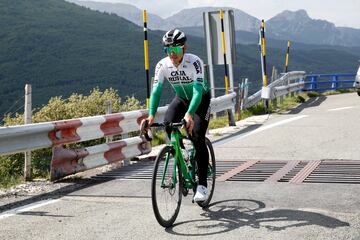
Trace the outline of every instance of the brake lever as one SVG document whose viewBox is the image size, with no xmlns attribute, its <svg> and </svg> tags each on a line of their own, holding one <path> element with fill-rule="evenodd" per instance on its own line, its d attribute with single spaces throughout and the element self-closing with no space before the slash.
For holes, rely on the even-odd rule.
<svg viewBox="0 0 360 240">
<path fill-rule="evenodd" d="M 181 121 L 185 129 L 186 135 L 187 138 L 191 140 L 192 140 L 191 134 L 189 132 L 188 128 L 186 127 L 187 123 L 185 119 L 181 119 L 183 120 Z"/>
<path fill-rule="evenodd" d="M 152 142 L 153 136 L 152 132 L 150 128 L 148 130 L 149 122 L 148 120 L 145 120 L 141 127 L 141 134 L 143 134 L 146 140 L 150 142 L 151 140 Z"/>
</svg>

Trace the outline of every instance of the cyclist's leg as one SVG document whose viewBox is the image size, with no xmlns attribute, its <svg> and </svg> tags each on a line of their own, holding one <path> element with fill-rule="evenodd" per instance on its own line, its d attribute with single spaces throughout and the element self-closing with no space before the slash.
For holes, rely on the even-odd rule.
<svg viewBox="0 0 360 240">
<path fill-rule="evenodd" d="M 179 122 L 183 119 L 188 107 L 186 103 L 181 99 L 177 96 L 176 96 L 172 101 L 168 107 L 168 108 L 165 114 L 164 121 L 169 123 L 172 122 Z M 170 138 L 171 130 L 172 129 L 167 128 L 166 131 L 169 138 Z"/>
<path fill-rule="evenodd" d="M 196 151 L 195 159 L 197 160 L 198 169 L 199 185 L 203 185 L 203 186 L 207 187 L 207 171 L 209 158 L 207 148 L 205 142 L 205 137 L 209 122 L 210 116 L 210 93 L 204 95 L 198 109 L 195 114 L 194 119 L 195 124 L 194 125 L 193 134 L 194 144 Z"/>
</svg>

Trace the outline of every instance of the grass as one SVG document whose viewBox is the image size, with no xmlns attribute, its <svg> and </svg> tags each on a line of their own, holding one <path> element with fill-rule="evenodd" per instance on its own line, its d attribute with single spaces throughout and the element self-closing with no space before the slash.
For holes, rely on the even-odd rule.
<svg viewBox="0 0 360 240">
<path fill-rule="evenodd" d="M 7 189 L 24 182 L 24 180 L 22 176 L 20 175 L 1 174 L 0 174 L 0 189 Z"/>
<path fill-rule="evenodd" d="M 160 130 L 162 131 L 153 132 L 153 140 L 151 141 L 151 145 L 153 146 L 162 145 L 160 144 L 165 144 L 166 142 L 166 132 L 164 130 Z"/>
<path fill-rule="evenodd" d="M 278 104 L 277 108 L 272 111 L 276 112 L 284 112 L 294 108 L 295 107 L 302 103 L 306 102 L 310 97 L 306 94 L 302 93 L 304 94 L 297 95 L 293 97 L 284 97 L 283 102 L 282 104 Z"/>
</svg>

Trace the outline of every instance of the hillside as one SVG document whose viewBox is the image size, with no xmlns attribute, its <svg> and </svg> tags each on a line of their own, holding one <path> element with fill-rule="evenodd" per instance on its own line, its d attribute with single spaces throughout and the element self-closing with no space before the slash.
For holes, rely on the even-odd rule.
<svg viewBox="0 0 360 240">
<path fill-rule="evenodd" d="M 133 95 L 143 102 L 145 98 L 146 89 L 143 55 L 143 28 L 116 15 L 98 12 L 61 0 L 24 0 L 20 1 L 0 1 L 0 86 L 0 116 L 7 112 L 22 111 L 24 87 L 27 82 L 33 85 L 33 107 L 39 107 L 54 96 L 62 96 L 66 98 L 72 93 L 88 94 L 90 90 L 98 86 L 102 89 L 113 87 L 119 91 L 119 95 L 123 98 L 128 95 Z M 290 60 L 289 70 L 305 70 L 309 72 L 321 72 L 325 73 L 338 72 L 356 72 L 358 57 L 346 51 L 331 49 L 316 49 L 306 50 L 293 48 Z M 236 87 L 242 77 L 248 77 L 251 82 L 252 91 L 258 89 L 261 83 L 261 74 L 258 45 L 237 45 L 238 62 L 234 70 Z M 149 31 L 150 51 L 150 75 L 152 76 L 156 62 L 164 56 L 161 41 L 164 31 Z M 189 51 L 200 56 L 206 62 L 205 46 L 203 37 L 188 35 Z M 282 70 L 284 60 L 284 49 L 268 48 L 268 70 L 274 65 Z M 223 66 L 217 66 L 216 71 L 216 87 L 223 87 Z M 163 95 L 162 105 L 173 95 L 172 91 L 166 90 Z"/>
<path fill-rule="evenodd" d="M 105 14 L 85 9 L 76 5 L 59 0 L 25 0 L 21 1 L 0 1 L 0 80 L 2 87 L 0 91 L 1 98 L 0 107 L 0 113 L 4 113 L 12 103 L 22 97 L 25 83 L 33 84 L 33 100 L 35 107 L 47 102 L 50 97 L 61 95 L 65 97 L 69 96 L 72 92 L 87 93 L 94 87 L 107 88 L 112 87 L 119 90 L 121 97 L 143 91 L 145 84 L 143 66 L 143 30 L 134 24 L 115 15 Z M 154 57 L 162 54 L 162 49 L 156 44 L 157 48 L 151 46 L 151 62 L 155 61 Z M 162 35 L 149 33 L 149 39 L 151 43 L 158 41 Z"/>
</svg>

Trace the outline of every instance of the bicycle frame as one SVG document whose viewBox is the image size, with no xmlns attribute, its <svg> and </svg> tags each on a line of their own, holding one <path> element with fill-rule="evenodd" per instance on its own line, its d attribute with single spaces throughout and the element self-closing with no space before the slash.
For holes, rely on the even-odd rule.
<svg viewBox="0 0 360 240">
<path fill-rule="evenodd" d="M 159 224 L 164 227 L 168 227 L 172 226 L 178 216 L 183 196 L 187 196 L 190 188 L 195 193 L 197 186 L 197 165 L 194 157 L 196 153 L 194 146 L 196 143 L 186 129 L 186 136 L 179 128 L 186 125 L 185 120 L 180 123 L 152 123 L 150 127 L 164 127 L 167 132 L 171 131 L 169 144 L 162 149 L 158 154 L 156 158 L 152 177 L 151 188 L 151 193 L 152 205 L 155 217 Z M 214 151 L 210 140 L 205 137 L 205 144 L 209 154 L 207 184 L 209 191 L 207 198 L 203 201 L 196 201 L 193 197 L 192 202 L 197 204 L 203 208 L 208 206 L 214 193 L 216 165 Z M 140 129 L 148 141 L 152 141 L 152 132 L 149 132 L 144 122 L 144 128 Z M 192 143 L 186 143 L 187 139 Z M 188 163 L 187 154 L 190 158 Z"/>
<path fill-rule="evenodd" d="M 196 186 L 196 182 L 194 180 L 195 171 L 195 167 L 194 165 L 190 171 L 189 170 L 183 157 L 181 150 L 180 144 L 180 140 L 185 137 L 182 135 L 178 129 L 173 129 L 171 133 L 171 141 L 170 145 L 172 146 L 175 151 L 174 158 L 174 163 L 172 187 L 174 187 L 178 180 L 176 170 L 176 168 L 179 164 L 179 174 L 182 174 L 183 179 L 184 179 L 183 183 L 183 187 L 190 189 L 194 188 Z M 165 163 L 164 170 L 162 174 L 161 185 L 162 187 L 166 187 L 164 183 L 166 172 L 164 171 L 168 168 L 167 167 L 169 160 L 170 160 L 168 155 L 165 161 Z M 191 157 L 190 155 L 189 157 L 189 161 L 193 161 L 194 154 L 194 150 Z"/>
</svg>

